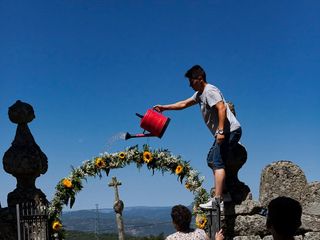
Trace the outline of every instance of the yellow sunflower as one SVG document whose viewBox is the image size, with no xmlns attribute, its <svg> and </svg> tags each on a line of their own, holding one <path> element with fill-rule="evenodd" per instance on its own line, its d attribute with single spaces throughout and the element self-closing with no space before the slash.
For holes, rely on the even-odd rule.
<svg viewBox="0 0 320 240">
<path fill-rule="evenodd" d="M 121 160 L 125 159 L 126 155 L 124 152 L 120 152 L 118 155 L 118 156 Z"/>
<path fill-rule="evenodd" d="M 61 229 L 62 225 L 60 222 L 61 221 L 55 220 L 52 225 L 52 229 L 55 231 L 59 231 Z"/>
<path fill-rule="evenodd" d="M 95 162 L 95 166 L 98 168 L 102 168 L 106 167 L 106 163 L 101 157 L 97 157 L 99 158 L 96 158 Z"/>
<path fill-rule="evenodd" d="M 189 190 L 191 188 L 191 184 L 187 183 L 185 183 L 185 188 Z"/>
<path fill-rule="evenodd" d="M 178 165 L 175 170 L 175 172 L 177 175 L 181 174 L 183 170 L 183 166 L 182 165 Z"/>
<path fill-rule="evenodd" d="M 72 183 L 69 179 L 65 178 L 66 179 L 63 179 L 62 183 L 64 187 L 68 188 L 72 188 L 73 187 Z"/>
<path fill-rule="evenodd" d="M 196 218 L 196 226 L 201 229 L 204 229 L 206 226 L 207 222 L 207 218 L 203 215 L 198 215 Z"/>
<path fill-rule="evenodd" d="M 153 157 L 151 153 L 147 151 L 146 150 L 143 154 L 143 159 L 146 163 L 150 163 L 153 159 Z"/>
</svg>

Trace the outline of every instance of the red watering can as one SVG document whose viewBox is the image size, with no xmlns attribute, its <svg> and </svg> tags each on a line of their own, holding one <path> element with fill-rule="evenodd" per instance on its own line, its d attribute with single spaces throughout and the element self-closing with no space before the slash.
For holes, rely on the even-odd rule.
<svg viewBox="0 0 320 240">
<path fill-rule="evenodd" d="M 170 121 L 170 118 L 166 117 L 162 114 L 154 110 L 150 109 L 148 109 L 144 116 L 140 115 L 141 114 L 136 113 L 137 116 L 141 118 L 140 127 L 144 129 L 144 133 L 132 135 L 126 132 L 125 139 L 126 140 L 130 138 L 147 137 L 155 136 L 161 138 L 163 135 Z M 145 134 L 145 132 L 146 131 L 150 132 Z"/>
</svg>

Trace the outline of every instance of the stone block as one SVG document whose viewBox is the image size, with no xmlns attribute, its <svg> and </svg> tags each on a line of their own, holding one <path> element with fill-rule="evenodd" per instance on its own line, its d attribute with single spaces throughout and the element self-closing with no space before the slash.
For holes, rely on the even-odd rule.
<svg viewBox="0 0 320 240">
<path fill-rule="evenodd" d="M 273 239 L 272 235 L 268 235 L 262 238 L 264 239 L 261 240 L 273 240 Z"/>
<path fill-rule="evenodd" d="M 266 218 L 260 215 L 256 214 L 252 215 L 238 215 L 235 219 L 231 218 L 231 219 L 226 218 L 226 232 L 233 232 L 232 236 L 244 236 L 265 235 L 267 234 L 266 225 Z"/>
<path fill-rule="evenodd" d="M 309 231 L 320 232 L 320 216 L 309 215 L 305 215 L 303 214 L 301 219 L 302 223 L 301 228 L 309 232 Z"/>
<path fill-rule="evenodd" d="M 316 215 L 320 216 L 320 182 L 313 182 L 309 184 L 308 185 L 304 191 L 304 193 L 302 199 L 303 212 L 306 214 L 312 215 Z"/>
<path fill-rule="evenodd" d="M 261 240 L 260 236 L 236 236 L 238 237 L 234 237 L 233 240 Z"/>
<path fill-rule="evenodd" d="M 302 203 L 302 197 L 307 186 L 307 180 L 305 175 L 303 171 L 296 165 L 289 161 L 279 161 L 266 166 L 261 175 L 260 188 L 259 201 L 263 206 L 267 206 L 270 201 L 275 198 L 279 196 L 285 196 L 290 197 Z"/>
<path fill-rule="evenodd" d="M 320 238 L 320 232 L 310 232 L 306 233 L 303 240 L 319 240 Z"/>
</svg>

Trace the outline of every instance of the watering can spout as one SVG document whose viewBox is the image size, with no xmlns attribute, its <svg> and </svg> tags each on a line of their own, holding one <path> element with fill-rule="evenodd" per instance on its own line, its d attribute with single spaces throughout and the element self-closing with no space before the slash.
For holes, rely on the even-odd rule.
<svg viewBox="0 0 320 240">
<path fill-rule="evenodd" d="M 131 138 L 136 138 L 145 137 L 149 137 L 156 136 L 150 133 L 144 134 L 143 133 L 137 134 L 131 134 L 127 132 L 125 135 L 125 140 L 127 140 Z"/>
<path fill-rule="evenodd" d="M 132 136 L 132 135 L 127 132 L 125 135 L 124 139 L 127 140 L 133 137 Z"/>
</svg>

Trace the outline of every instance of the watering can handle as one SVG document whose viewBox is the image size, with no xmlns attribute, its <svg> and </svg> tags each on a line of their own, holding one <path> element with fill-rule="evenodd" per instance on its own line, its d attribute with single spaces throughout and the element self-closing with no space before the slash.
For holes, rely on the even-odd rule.
<svg viewBox="0 0 320 240">
<path fill-rule="evenodd" d="M 138 113 L 136 113 L 136 117 L 137 116 L 141 118 L 145 117 L 144 116 Z"/>
<path fill-rule="evenodd" d="M 154 111 L 158 113 L 163 114 L 163 112 L 162 111 L 158 111 L 155 109 L 151 109 Z"/>
</svg>

